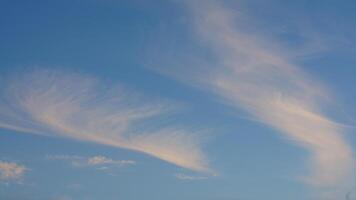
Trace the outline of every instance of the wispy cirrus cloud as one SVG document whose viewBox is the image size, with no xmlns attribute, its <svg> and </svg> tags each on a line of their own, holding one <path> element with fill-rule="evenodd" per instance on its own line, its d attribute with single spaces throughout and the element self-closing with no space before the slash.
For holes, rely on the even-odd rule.
<svg viewBox="0 0 356 200">
<path fill-rule="evenodd" d="M 88 157 L 79 156 L 75 155 L 48 155 L 45 157 L 49 160 L 60 160 L 69 162 L 72 166 L 77 167 L 91 167 L 89 166 L 98 167 L 102 167 L 109 166 L 120 167 L 130 165 L 135 165 L 137 161 L 131 160 L 115 160 L 111 158 L 109 158 L 105 156 L 99 155 Z"/>
<path fill-rule="evenodd" d="M 193 170 L 208 172 L 209 168 L 205 157 L 200 147 L 200 142 L 194 134 L 181 129 L 153 125 L 158 118 L 165 115 L 171 106 L 165 103 L 149 103 L 147 99 L 126 90 L 121 87 L 104 85 L 94 78 L 76 73 L 71 73 L 49 70 L 34 70 L 34 71 L 11 78 L 3 83 L 0 100 L 0 127 L 28 133 L 64 137 L 132 150 L 150 155 L 178 166 Z M 110 161 L 100 158 L 94 158 L 91 163 Z M 146 126 L 149 120 L 152 126 Z"/>
<path fill-rule="evenodd" d="M 207 179 L 207 177 L 201 176 L 194 176 L 181 173 L 176 173 L 178 174 L 174 174 L 174 178 L 175 177 L 180 180 L 187 181 L 194 181 L 203 180 Z"/>
<path fill-rule="evenodd" d="M 187 54 L 180 65 L 175 53 L 172 65 L 179 65 L 178 69 L 159 68 L 159 71 L 182 80 L 201 89 L 209 91 L 237 110 L 245 110 L 257 120 L 276 129 L 293 142 L 306 149 L 311 155 L 310 163 L 311 175 L 305 176 L 306 181 L 316 186 L 329 187 L 337 187 L 346 181 L 350 174 L 353 164 L 351 148 L 342 135 L 342 126 L 328 118 L 322 111 L 324 100 L 330 98 L 327 89 L 312 78 L 288 57 L 288 52 L 282 52 L 273 47 L 278 46 L 278 41 L 271 41 L 266 39 L 261 35 L 246 30 L 248 22 L 241 23 L 240 19 L 242 12 L 235 13 L 223 6 L 223 1 L 184 1 L 190 11 L 189 16 L 195 30 L 195 37 L 205 47 L 202 48 L 203 54 L 195 49 L 183 51 Z M 193 60 L 190 65 L 188 60 Z M 209 48 L 209 54 L 205 53 Z"/>
<path fill-rule="evenodd" d="M 88 159 L 88 164 L 93 166 L 100 165 L 108 165 L 106 164 L 113 165 L 120 165 L 118 166 L 127 165 L 132 165 L 136 164 L 136 162 L 132 160 L 114 160 L 110 158 L 104 157 L 106 156 L 102 156 L 98 155 L 100 156 L 95 156 Z"/>
<path fill-rule="evenodd" d="M 18 163 L 13 162 L 1 161 L 0 159 L 0 182 L 16 182 L 21 181 L 22 178 L 25 172 L 28 170 L 25 166 L 17 164 Z"/>
<path fill-rule="evenodd" d="M 255 37 L 245 32 L 234 21 L 233 14 L 227 9 L 216 3 L 191 5 L 192 13 L 196 22 L 197 31 L 208 43 L 219 59 L 212 81 L 200 83 L 222 98 L 229 104 L 237 108 L 242 108 L 246 110 L 257 119 L 266 124 L 277 129 L 295 142 L 308 150 L 312 155 L 311 163 L 313 175 L 307 179 L 311 183 L 322 186 L 336 186 L 348 177 L 352 164 L 351 148 L 343 138 L 341 126 L 327 118 L 322 112 L 321 101 L 327 97 L 327 93 L 323 87 L 318 85 L 304 72 L 295 64 L 286 59 L 282 53 L 269 49 L 262 37 Z"/>
</svg>

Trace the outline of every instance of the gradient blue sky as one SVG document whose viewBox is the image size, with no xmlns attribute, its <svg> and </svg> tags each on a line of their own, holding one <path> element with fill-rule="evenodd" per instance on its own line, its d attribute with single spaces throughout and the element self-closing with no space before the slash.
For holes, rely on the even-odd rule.
<svg viewBox="0 0 356 200">
<path fill-rule="evenodd" d="M 9 200 L 155 200 L 159 199 L 186 200 L 335 200 L 356 198 L 356 179 L 353 153 L 356 147 L 355 125 L 356 46 L 356 2 L 349 0 L 302 0 L 298 1 L 268 0 L 185 1 L 163 0 L 86 0 L 38 1 L 2 0 L 0 7 L 0 199 Z"/>
</svg>

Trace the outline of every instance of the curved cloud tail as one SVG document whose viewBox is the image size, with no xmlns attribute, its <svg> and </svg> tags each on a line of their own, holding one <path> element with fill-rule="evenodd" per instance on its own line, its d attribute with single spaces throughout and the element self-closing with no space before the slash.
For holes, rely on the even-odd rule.
<svg viewBox="0 0 356 200">
<path fill-rule="evenodd" d="M 234 19 L 234 14 L 214 1 L 186 1 L 192 12 L 196 30 L 200 38 L 209 46 L 217 60 L 214 67 L 205 66 L 205 75 L 210 76 L 209 80 L 200 79 L 193 83 L 213 92 L 227 101 L 226 103 L 239 109 L 243 108 L 261 122 L 277 129 L 298 144 L 306 148 L 312 155 L 312 164 L 313 176 L 308 178 L 308 182 L 321 186 L 336 186 L 348 177 L 353 162 L 350 147 L 343 138 L 341 127 L 328 119 L 321 112 L 320 101 L 328 95 L 324 88 L 316 84 L 297 66 L 285 58 L 284 54 L 270 48 L 262 38 L 253 36 L 244 31 Z"/>
<path fill-rule="evenodd" d="M 197 138 L 184 130 L 164 127 L 149 131 L 145 130 L 156 126 L 146 127 L 140 123 L 148 121 L 155 124 L 154 120 L 163 115 L 169 106 L 156 103 L 146 103 L 144 98 L 133 95 L 118 87 L 106 87 L 93 78 L 81 75 L 47 70 L 38 70 L 31 73 L 17 77 L 6 83 L 6 89 L 2 91 L 0 109 L 0 127 L 23 132 L 66 137 L 79 140 L 86 141 L 142 152 L 182 167 L 198 171 L 210 171 Z"/>
</svg>

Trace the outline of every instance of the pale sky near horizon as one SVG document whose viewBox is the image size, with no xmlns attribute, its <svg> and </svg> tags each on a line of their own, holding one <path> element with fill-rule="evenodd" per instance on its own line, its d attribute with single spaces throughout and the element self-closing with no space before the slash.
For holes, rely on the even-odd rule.
<svg viewBox="0 0 356 200">
<path fill-rule="evenodd" d="M 161 199 L 186 200 L 329 200 L 356 199 L 355 151 L 356 147 L 356 89 L 356 25 L 356 2 L 349 0 L 306 0 L 294 1 L 272 0 L 182 0 L 101 0 L 26 1 L 20 0 L 2 0 L 0 4 L 0 200 L 157 200 Z"/>
</svg>

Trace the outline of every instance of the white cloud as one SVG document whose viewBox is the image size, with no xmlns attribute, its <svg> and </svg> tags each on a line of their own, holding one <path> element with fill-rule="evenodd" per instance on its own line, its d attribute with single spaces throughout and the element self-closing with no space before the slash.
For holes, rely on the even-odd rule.
<svg viewBox="0 0 356 200">
<path fill-rule="evenodd" d="M 8 182 L 13 181 L 18 182 L 16 181 L 20 181 L 27 169 L 27 168 L 23 166 L 13 162 L 9 162 L 3 161 L 0 160 L 0 181 Z"/>
<path fill-rule="evenodd" d="M 0 127 L 18 131 L 53 136 L 59 136 L 137 151 L 150 155 L 184 168 L 199 171 L 209 171 L 208 164 L 202 151 L 197 137 L 186 131 L 169 127 L 152 129 L 159 126 L 146 122 L 155 123 L 154 119 L 162 117 L 171 106 L 164 103 L 149 103 L 146 98 L 125 90 L 121 87 L 103 85 L 96 79 L 78 74 L 47 70 L 38 70 L 30 73 L 18 76 L 3 84 L 2 96 L 0 98 Z"/>
<path fill-rule="evenodd" d="M 189 51 L 188 59 L 193 57 L 194 65 L 182 64 L 179 70 L 172 72 L 163 69 L 161 73 L 167 73 L 199 88 L 210 91 L 222 99 L 227 104 L 238 110 L 242 109 L 246 111 L 257 120 L 274 128 L 308 151 L 311 155 L 310 164 L 312 174 L 307 176 L 307 182 L 317 186 L 338 186 L 346 182 L 351 172 L 353 160 L 350 146 L 342 136 L 342 126 L 329 119 L 322 111 L 322 102 L 331 97 L 326 89 L 317 83 L 298 66 L 287 58 L 288 52 L 281 52 L 275 49 L 277 42 L 266 41 L 264 37 L 247 31 L 243 28 L 248 26 L 248 22 L 241 25 L 241 19 L 237 18 L 235 14 L 241 16 L 243 12 L 235 13 L 221 5 L 222 1 L 185 1 L 192 14 L 192 20 L 200 41 L 204 43 L 204 52 L 209 48 L 211 54 L 208 61 L 197 53 Z M 180 61 L 174 60 L 172 64 L 177 66 Z"/>
<path fill-rule="evenodd" d="M 207 177 L 199 176 L 193 176 L 180 173 L 178 173 L 174 175 L 177 179 L 186 181 L 190 181 L 203 180 L 207 179 Z"/>
<path fill-rule="evenodd" d="M 125 165 L 132 165 L 136 164 L 136 162 L 132 160 L 113 160 L 104 156 L 95 156 L 88 159 L 88 165 L 108 165 L 106 164 L 112 165 L 116 165 L 120 166 Z"/>
<path fill-rule="evenodd" d="M 135 165 L 136 163 L 135 161 L 131 160 L 116 160 L 100 155 L 98 155 L 90 157 L 86 157 L 74 155 L 47 155 L 46 158 L 50 160 L 59 160 L 68 161 L 72 166 L 77 167 L 91 167 L 89 166 L 99 167 L 96 169 L 106 169 L 111 166 L 112 167 L 120 167 L 130 165 Z"/>
</svg>

